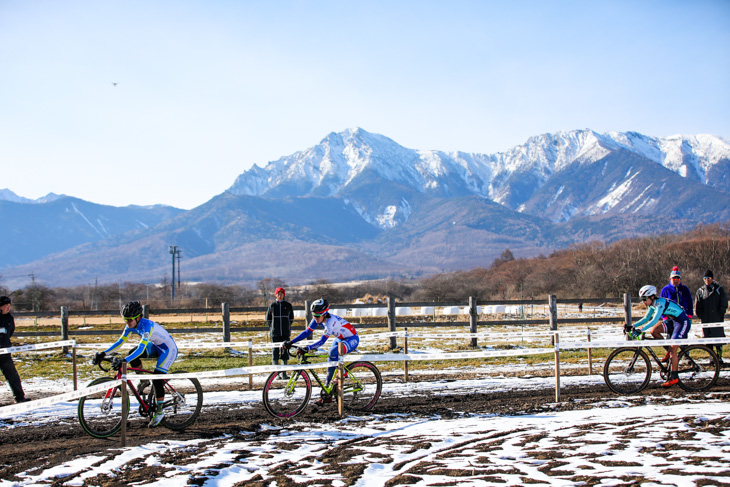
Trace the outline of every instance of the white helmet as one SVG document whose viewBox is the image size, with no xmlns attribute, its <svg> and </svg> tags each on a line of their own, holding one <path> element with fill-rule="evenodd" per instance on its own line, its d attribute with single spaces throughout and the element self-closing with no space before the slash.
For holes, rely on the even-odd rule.
<svg viewBox="0 0 730 487">
<path fill-rule="evenodd" d="M 651 296 L 655 296 L 657 295 L 657 291 L 655 286 L 649 285 L 645 285 L 640 289 L 639 293 L 639 297 L 643 299 Z"/>
</svg>

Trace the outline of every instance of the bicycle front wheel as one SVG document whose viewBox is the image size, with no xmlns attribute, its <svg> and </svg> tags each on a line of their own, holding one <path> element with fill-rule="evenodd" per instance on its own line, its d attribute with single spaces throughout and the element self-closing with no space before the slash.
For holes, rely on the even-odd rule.
<svg viewBox="0 0 730 487">
<path fill-rule="evenodd" d="M 372 409 L 378 400 L 382 391 L 382 378 L 380 372 L 376 366 L 369 362 L 362 361 L 352 363 L 346 366 L 347 370 L 343 388 L 343 400 L 345 408 L 357 411 L 363 411 Z"/>
<path fill-rule="evenodd" d="M 109 382 L 109 389 L 80 398 L 78 404 L 78 419 L 85 432 L 96 438 L 106 438 L 118 432 L 121 428 L 124 411 L 121 390 L 118 380 L 110 377 L 102 377 L 91 382 L 88 387 Z M 129 394 L 127 391 L 126 395 L 127 415 L 129 408 Z"/>
<path fill-rule="evenodd" d="M 263 391 L 263 403 L 268 413 L 275 417 L 282 418 L 292 418 L 304 410 L 310 400 L 312 392 L 312 384 L 309 374 L 304 370 L 296 370 L 291 373 L 292 375 L 287 379 L 280 379 L 277 372 L 272 373 L 266 380 Z"/>
<path fill-rule="evenodd" d="M 718 379 L 720 370 L 719 362 L 715 353 L 705 345 L 692 345 L 680 350 L 678 360 L 678 372 L 679 384 L 682 389 L 692 392 L 704 391 L 714 386 Z"/>
<path fill-rule="evenodd" d="M 620 348 L 613 351 L 608 357 L 605 364 L 603 373 L 605 381 L 610 390 L 619 394 L 633 394 L 642 390 L 648 385 L 651 374 L 651 367 L 649 359 L 646 353 L 639 348 Z"/>
<path fill-rule="evenodd" d="M 193 424 L 201 412 L 203 400 L 203 393 L 201 385 L 197 379 L 181 378 L 176 378 L 172 375 L 165 379 L 165 399 L 163 409 L 165 415 L 161 424 L 166 427 L 173 430 L 181 430 Z M 186 373 L 183 371 L 178 371 L 178 373 Z"/>
</svg>

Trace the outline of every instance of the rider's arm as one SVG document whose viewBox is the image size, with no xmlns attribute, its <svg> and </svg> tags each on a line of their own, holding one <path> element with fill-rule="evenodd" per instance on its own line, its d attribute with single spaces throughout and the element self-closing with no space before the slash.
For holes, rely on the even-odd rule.
<svg viewBox="0 0 730 487">
<path fill-rule="evenodd" d="M 315 320 L 312 320 L 305 330 L 291 340 L 291 343 L 295 343 L 308 338 L 317 327 L 322 325 L 318 325 Z"/>
<path fill-rule="evenodd" d="M 650 306 L 647 311 L 644 317 L 635 323 L 634 324 L 634 328 L 644 331 L 650 328 L 657 323 L 661 315 L 658 311 L 656 307 Z"/>
<path fill-rule="evenodd" d="M 129 336 L 131 332 L 130 328 L 125 326 L 125 328 L 122 333 L 122 334 L 116 342 L 111 345 L 108 349 L 103 352 L 104 354 L 108 354 L 119 348 L 126 341 Z"/>
</svg>

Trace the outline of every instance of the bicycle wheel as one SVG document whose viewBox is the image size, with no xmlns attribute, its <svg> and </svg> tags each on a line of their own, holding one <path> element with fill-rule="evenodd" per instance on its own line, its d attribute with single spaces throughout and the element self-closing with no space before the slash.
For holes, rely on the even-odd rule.
<svg viewBox="0 0 730 487">
<path fill-rule="evenodd" d="M 718 380 L 720 369 L 719 362 L 715 353 L 705 345 L 691 345 L 679 351 L 678 374 L 680 387 L 689 392 L 704 391 L 712 387 Z"/>
<path fill-rule="evenodd" d="M 608 357 L 605 364 L 603 373 L 605 381 L 610 390 L 619 394 L 631 394 L 639 392 L 646 387 L 649 382 L 651 374 L 651 365 L 647 354 L 639 348 L 620 348 L 613 351 Z"/>
<path fill-rule="evenodd" d="M 275 417 L 284 418 L 291 418 L 295 416 L 305 409 L 311 397 L 312 391 L 312 384 L 309 374 L 304 370 L 298 370 L 293 372 L 288 380 L 284 379 L 279 379 L 279 373 L 275 372 L 268 377 L 264 386 L 263 393 L 263 403 L 268 413 Z"/>
<path fill-rule="evenodd" d="M 191 425 L 197 418 L 201 412 L 203 400 L 203 393 L 201 385 L 197 379 L 183 378 L 174 378 L 174 376 L 168 376 L 165 379 L 165 399 L 163 409 L 165 416 L 161 423 L 164 426 L 173 430 L 181 430 Z M 186 373 L 183 371 L 176 371 L 179 373 Z"/>
<path fill-rule="evenodd" d="M 363 411 L 372 409 L 378 400 L 382 390 L 382 377 L 377 367 L 373 363 L 363 361 L 352 363 L 346 366 L 347 372 L 344 380 L 343 393 L 343 401 L 345 408 L 357 411 Z"/>
<path fill-rule="evenodd" d="M 121 429 L 123 414 L 121 388 L 117 379 L 109 377 L 102 377 L 91 382 L 88 386 L 92 386 L 112 381 L 114 385 L 110 384 L 110 389 L 80 398 L 78 404 L 78 419 L 85 432 L 96 438 L 106 438 L 116 433 Z M 127 393 L 127 415 L 129 410 L 129 393 Z"/>
</svg>

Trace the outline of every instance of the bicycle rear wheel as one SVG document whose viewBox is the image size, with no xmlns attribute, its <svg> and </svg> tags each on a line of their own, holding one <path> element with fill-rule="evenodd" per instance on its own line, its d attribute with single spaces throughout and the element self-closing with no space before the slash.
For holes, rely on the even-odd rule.
<svg viewBox="0 0 730 487">
<path fill-rule="evenodd" d="M 343 393 L 343 400 L 345 408 L 357 411 L 363 411 L 372 409 L 378 400 L 382 391 L 382 377 L 377 367 L 373 363 L 362 361 L 352 363 L 346 366 L 347 374 L 344 380 Z"/>
<path fill-rule="evenodd" d="M 88 395 L 79 399 L 77 411 L 80 424 L 86 433 L 97 438 L 106 438 L 116 433 L 121 429 L 123 413 L 121 388 L 117 379 L 109 377 L 101 377 L 91 382 L 88 386 L 92 386 L 109 382 L 110 388 L 104 391 Z M 129 393 L 127 393 L 127 414 L 129 409 Z"/>
<path fill-rule="evenodd" d="M 312 391 L 312 384 L 309 374 L 304 370 L 297 370 L 292 372 L 289 379 L 280 379 L 277 372 L 272 373 L 266 380 L 263 391 L 263 403 L 268 413 L 275 417 L 282 418 L 291 418 L 295 416 L 305 409 L 311 397 Z"/>
<path fill-rule="evenodd" d="M 605 364 L 603 373 L 605 381 L 610 390 L 619 394 L 631 394 L 639 392 L 646 387 L 649 382 L 651 374 L 651 367 L 649 359 L 646 353 L 639 348 L 620 348 L 613 351 L 608 357 Z"/>
<path fill-rule="evenodd" d="M 183 378 L 174 378 L 174 376 L 168 376 L 165 379 L 165 399 L 163 409 L 165 416 L 161 423 L 164 426 L 173 430 L 181 430 L 193 424 L 201 412 L 203 400 L 203 393 L 201 385 L 197 379 Z M 179 373 L 186 373 L 183 371 L 176 371 Z"/>
<path fill-rule="evenodd" d="M 718 379 L 720 370 L 719 362 L 715 353 L 710 349 L 703 345 L 692 345 L 685 348 L 679 352 L 678 372 L 679 384 L 682 389 L 692 392 L 700 391 L 704 391 L 714 386 Z"/>
</svg>

